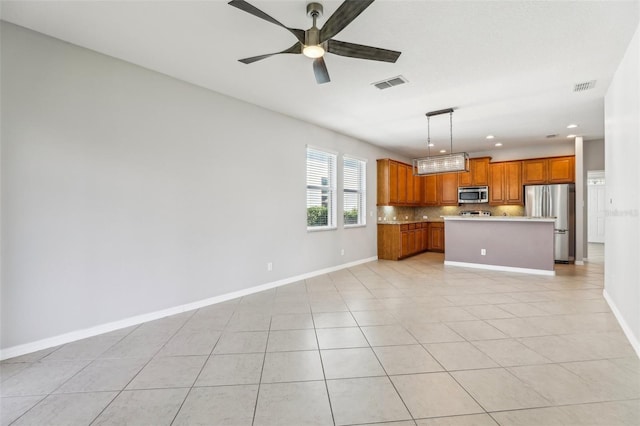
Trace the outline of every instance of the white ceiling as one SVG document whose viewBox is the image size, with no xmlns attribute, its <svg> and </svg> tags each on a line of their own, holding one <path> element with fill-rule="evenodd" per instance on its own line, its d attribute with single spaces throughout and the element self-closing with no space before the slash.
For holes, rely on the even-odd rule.
<svg viewBox="0 0 640 426">
<path fill-rule="evenodd" d="M 296 41 L 287 31 L 219 1 L 2 1 L 2 19 L 40 32 L 308 122 L 365 140 L 411 157 L 426 154 L 427 122 L 425 112 L 453 107 L 454 151 L 477 152 L 491 150 L 495 142 L 503 142 L 503 149 L 566 142 L 569 132 L 583 136 L 586 140 L 604 138 L 603 98 L 612 76 L 633 35 L 640 18 L 640 1 L 434 1 L 378 0 L 337 36 L 338 40 L 402 51 L 399 61 L 393 64 L 327 55 L 326 60 L 332 82 L 317 86 L 312 71 L 311 60 L 301 55 L 280 55 L 247 66 L 236 59 L 283 50 Z M 287 26 L 304 29 L 312 26 L 303 0 L 274 1 L 249 1 Z M 437 149 L 449 146 L 449 117 L 439 116 L 431 119 L 431 137 Z M 381 91 L 370 83 L 402 74 L 410 83 Z M 574 93 L 574 84 L 597 79 L 595 89 Z M 323 1 L 325 13 L 318 26 L 340 5 L 341 1 Z M 567 130 L 569 123 L 579 123 L 578 129 Z M 492 141 L 484 138 L 490 133 L 497 137 Z M 548 134 L 560 135 L 548 140 Z"/>
</svg>

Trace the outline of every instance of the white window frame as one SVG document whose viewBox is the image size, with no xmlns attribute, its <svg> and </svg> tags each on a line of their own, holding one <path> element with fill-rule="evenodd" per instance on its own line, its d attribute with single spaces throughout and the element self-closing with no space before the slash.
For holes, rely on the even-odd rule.
<svg viewBox="0 0 640 426">
<path fill-rule="evenodd" d="M 346 194 L 357 194 L 359 195 L 357 203 L 358 214 L 357 223 L 351 224 L 343 223 L 343 227 L 348 228 L 362 227 L 366 226 L 367 204 L 366 191 L 367 169 L 367 160 L 353 156 L 347 155 L 343 155 L 343 160 L 342 164 L 343 170 L 343 212 L 342 217 L 344 222 L 344 215 L 346 212 L 346 206 L 347 204 L 345 198 Z M 347 188 L 345 173 L 346 169 L 345 162 L 354 161 L 358 163 L 358 172 L 360 173 L 358 185 L 358 188 Z"/>
<path fill-rule="evenodd" d="M 327 204 L 327 225 L 309 225 L 307 216 L 307 231 L 316 231 L 333 230 L 337 229 L 337 153 L 325 149 L 307 145 L 306 150 L 306 172 L 307 194 L 306 199 L 307 213 L 310 206 L 309 201 L 311 197 L 310 191 L 316 192 L 319 190 L 327 192 L 326 199 L 321 202 Z M 324 155 L 328 161 L 327 179 L 327 183 L 309 183 L 309 154 L 313 152 L 319 155 Z"/>
</svg>

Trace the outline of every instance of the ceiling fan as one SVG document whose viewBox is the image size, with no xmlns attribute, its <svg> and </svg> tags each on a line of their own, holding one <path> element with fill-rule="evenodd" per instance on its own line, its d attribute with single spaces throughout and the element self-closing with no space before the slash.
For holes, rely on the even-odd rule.
<svg viewBox="0 0 640 426">
<path fill-rule="evenodd" d="M 339 41 L 332 38 L 348 25 L 375 0 L 345 0 L 319 30 L 316 25 L 316 19 L 322 15 L 323 9 L 321 4 L 313 2 L 307 5 L 307 15 L 313 19 L 313 26 L 307 30 L 289 28 L 251 4 L 244 0 L 232 0 L 228 4 L 253 15 L 286 29 L 296 37 L 297 41 L 294 45 L 283 51 L 246 58 L 238 60 L 243 63 L 248 64 L 279 54 L 302 54 L 313 59 L 313 71 L 318 84 L 330 82 L 329 74 L 323 57 L 326 52 L 342 56 L 395 63 L 401 52 Z"/>
</svg>

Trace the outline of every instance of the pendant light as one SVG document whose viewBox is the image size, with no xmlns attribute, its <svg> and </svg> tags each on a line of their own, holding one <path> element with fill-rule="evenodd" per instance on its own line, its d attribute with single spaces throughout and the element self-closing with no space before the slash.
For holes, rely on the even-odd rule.
<svg viewBox="0 0 640 426">
<path fill-rule="evenodd" d="M 469 170 L 469 155 L 465 152 L 453 153 L 452 144 L 452 115 L 454 110 L 451 108 L 440 110 L 426 113 L 428 124 L 428 157 L 413 159 L 413 171 L 414 175 L 427 175 L 454 172 L 465 172 Z M 441 115 L 449 113 L 450 123 L 450 153 L 436 156 L 431 156 L 430 151 L 430 119 L 434 116 Z"/>
</svg>

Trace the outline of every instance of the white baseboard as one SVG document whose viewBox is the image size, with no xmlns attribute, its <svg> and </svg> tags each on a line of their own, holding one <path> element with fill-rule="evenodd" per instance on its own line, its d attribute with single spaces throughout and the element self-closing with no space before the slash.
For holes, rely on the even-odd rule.
<svg viewBox="0 0 640 426">
<path fill-rule="evenodd" d="M 585 262 L 585 261 L 589 261 L 585 258 L 583 261 L 576 260 L 575 259 L 574 264 L 580 266 L 584 266 Z"/>
<path fill-rule="evenodd" d="M 634 335 L 631 329 L 624 318 L 614 302 L 609 295 L 605 288 L 603 291 L 603 296 L 605 300 L 608 304 L 611 310 L 622 329 L 625 335 L 629 341 L 636 353 L 640 359 L 640 342 L 637 336 Z"/>
<path fill-rule="evenodd" d="M 207 306 L 289 284 L 302 280 L 377 260 L 377 256 L 359 260 L 275 281 L 198 301 L 115 321 L 84 329 L 74 331 L 28 343 L 15 346 L 0 350 L 0 360 L 8 359 L 90 337 L 139 324 Z"/>
<path fill-rule="evenodd" d="M 464 267 L 497 271 L 512 272 L 540 275 L 555 276 L 555 271 L 525 268 L 514 267 L 494 265 L 472 263 L 452 261 L 444 261 L 445 266 L 451 266 Z"/>
</svg>

